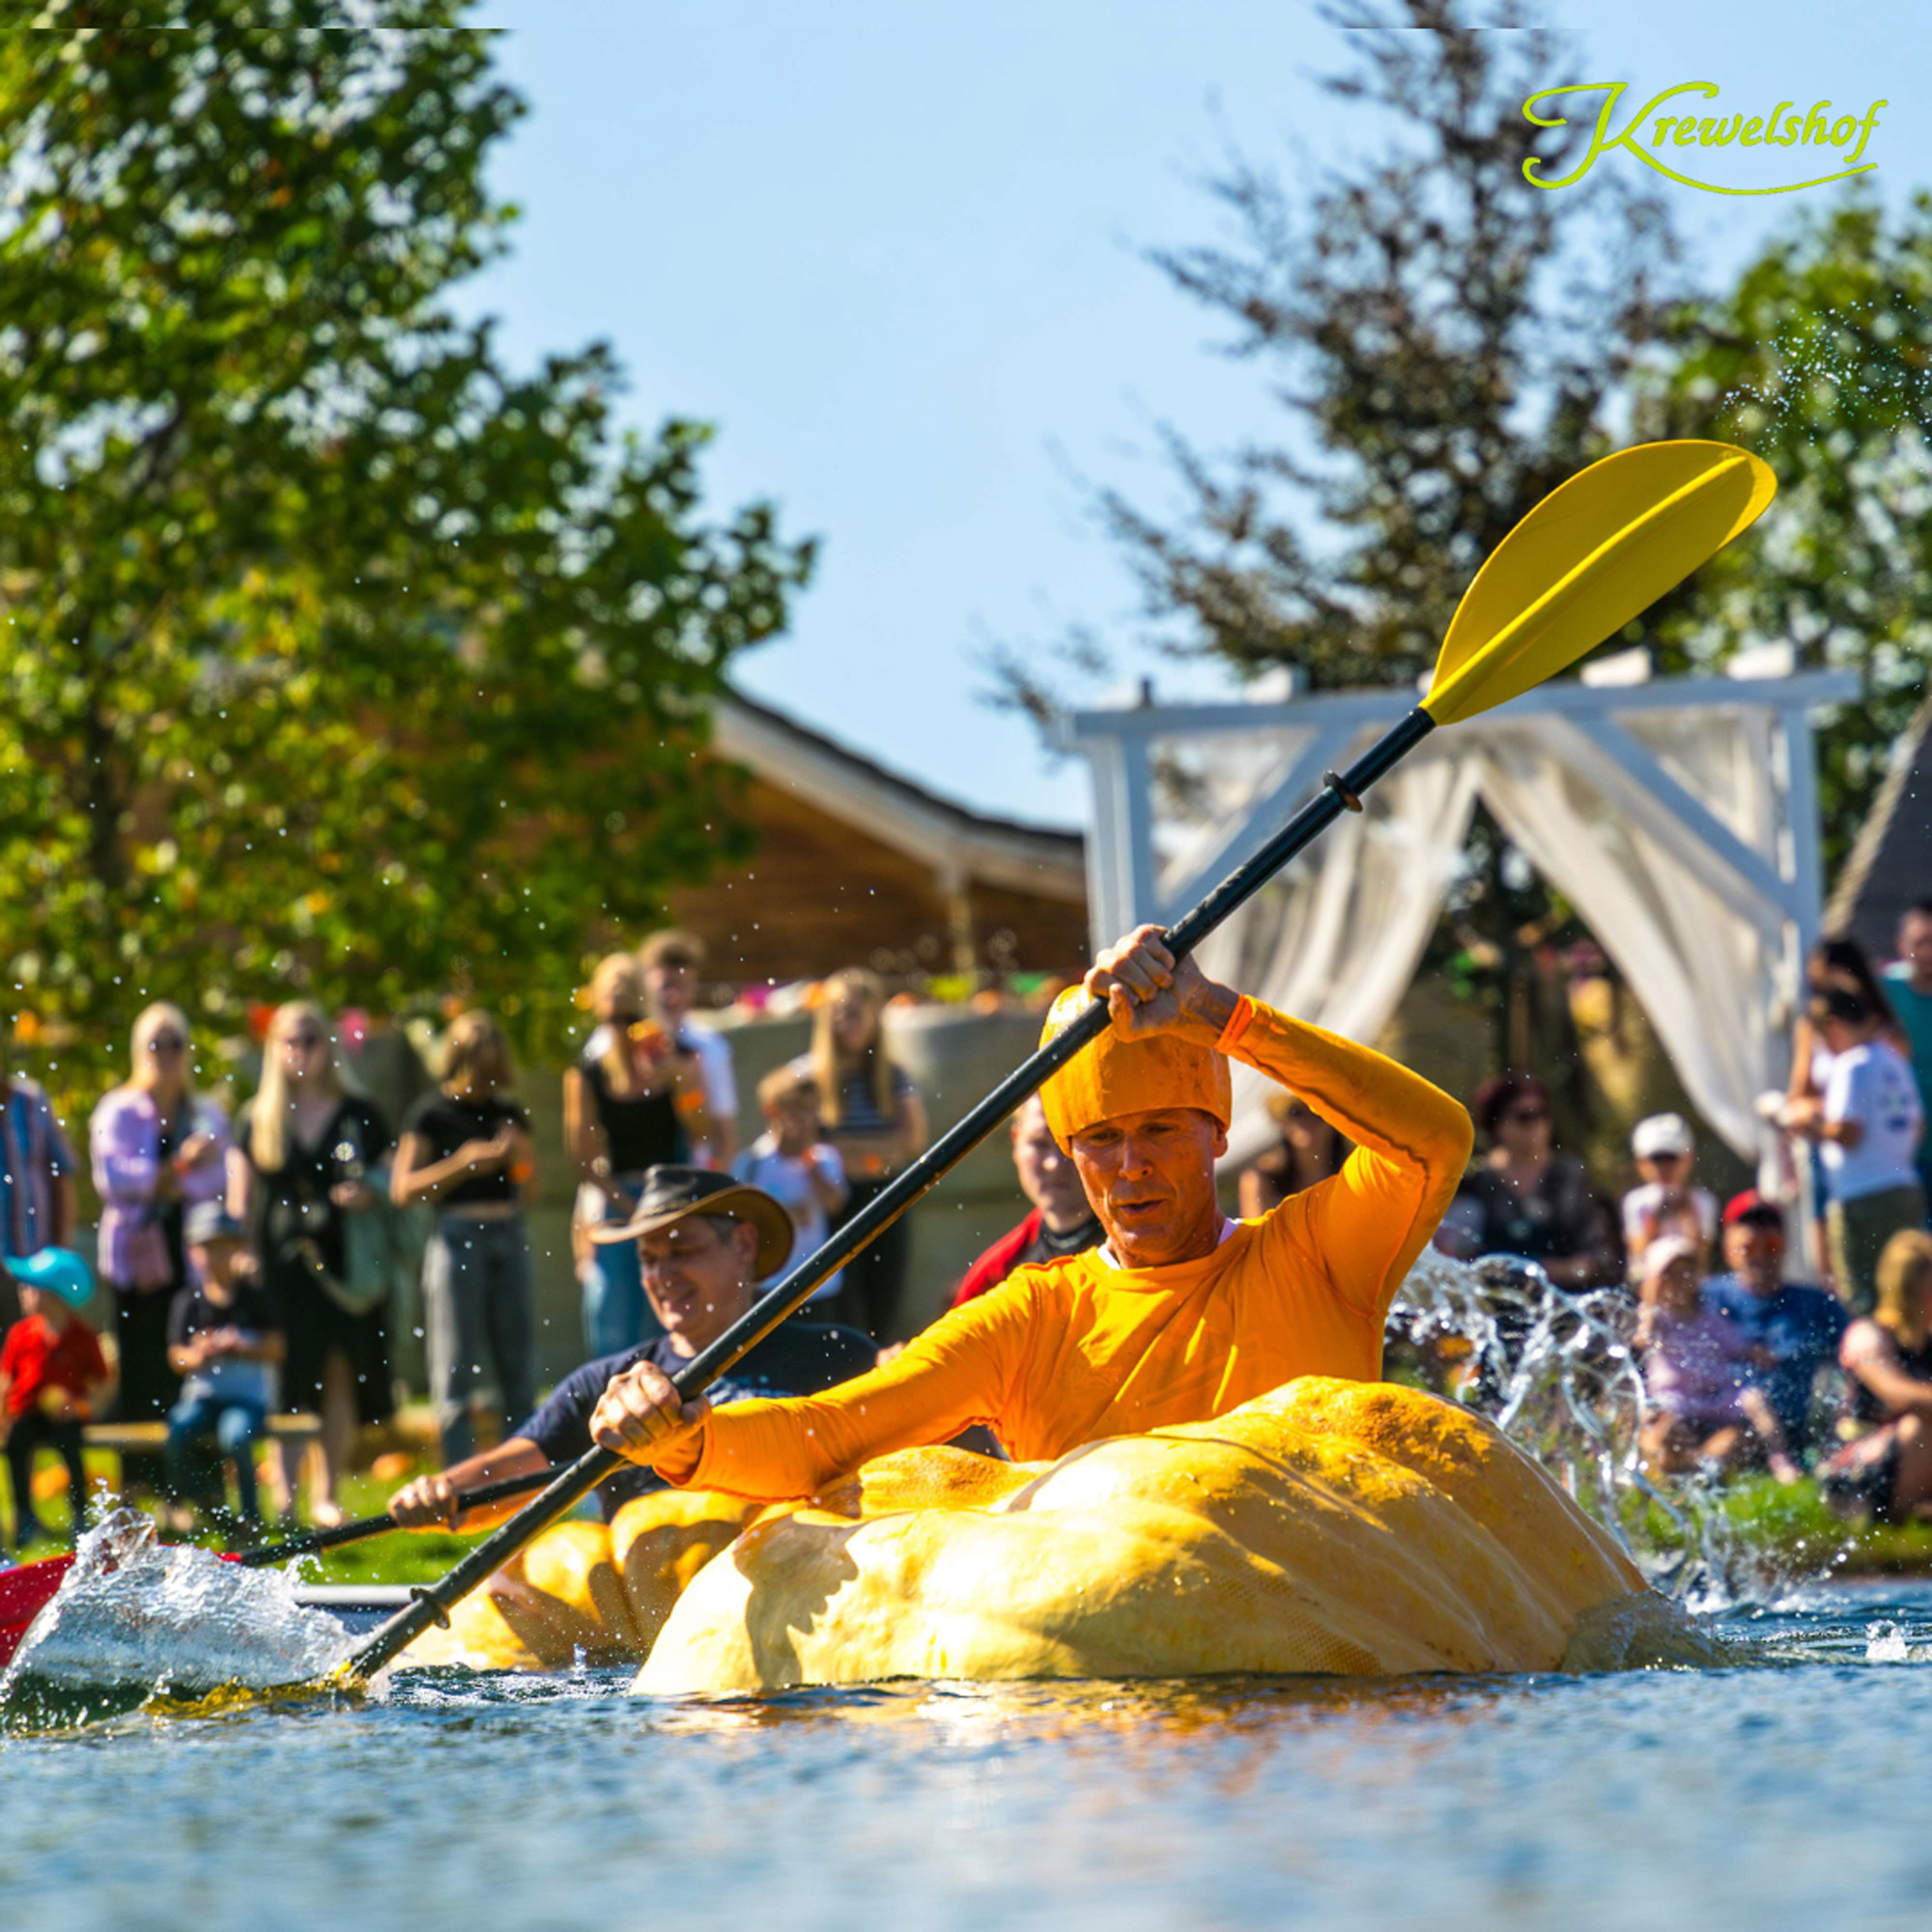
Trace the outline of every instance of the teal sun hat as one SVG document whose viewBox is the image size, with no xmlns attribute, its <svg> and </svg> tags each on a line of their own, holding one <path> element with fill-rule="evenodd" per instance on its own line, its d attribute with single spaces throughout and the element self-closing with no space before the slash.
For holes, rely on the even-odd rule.
<svg viewBox="0 0 1932 1932">
<path fill-rule="evenodd" d="M 18 1284 L 50 1291 L 73 1308 L 83 1307 L 95 1292 L 93 1269 L 79 1254 L 66 1248 L 47 1246 L 30 1256 L 6 1259 L 5 1268 Z"/>
</svg>

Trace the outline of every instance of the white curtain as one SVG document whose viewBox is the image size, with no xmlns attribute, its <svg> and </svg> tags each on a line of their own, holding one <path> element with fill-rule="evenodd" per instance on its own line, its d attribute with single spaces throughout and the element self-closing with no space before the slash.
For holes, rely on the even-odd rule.
<svg viewBox="0 0 1932 1932">
<path fill-rule="evenodd" d="M 1417 753 L 1368 794 L 1362 813 L 1346 813 L 1315 845 L 1202 945 L 1201 962 L 1209 975 L 1309 1021 L 1350 1037 L 1373 1040 L 1381 1035 L 1412 979 L 1455 871 L 1473 808 L 1477 777 L 1466 761 L 1453 757 L 1446 743 Z M 1271 1083 L 1236 1064 L 1230 1159 L 1251 1159 L 1274 1135 L 1263 1104 Z"/>
<path fill-rule="evenodd" d="M 1688 836 L 1682 823 L 1566 719 L 1483 719 L 1429 742 L 1203 946 L 1205 969 L 1274 1005 L 1350 1037 L 1373 1041 L 1383 1034 L 1412 978 L 1455 872 L 1477 797 L 1542 874 L 1574 903 L 1640 999 L 1694 1104 L 1728 1144 L 1749 1157 L 1761 1144 L 1754 1098 L 1784 1080 L 1785 1018 L 1796 964 L 1783 917 Z M 1743 706 L 1737 714 L 1631 712 L 1622 726 L 1741 841 L 1776 866 L 1781 820 L 1766 717 Z M 1245 810 L 1265 796 L 1310 742 L 1300 731 L 1177 750 L 1168 767 L 1185 803 L 1157 828 L 1165 892 L 1203 861 Z M 1252 1158 L 1273 1134 L 1263 1106 L 1268 1083 L 1237 1065 L 1230 1160 Z"/>
<path fill-rule="evenodd" d="M 1717 881 L 1709 858 L 1688 856 L 1685 830 L 1662 806 L 1629 787 L 1582 734 L 1561 718 L 1494 722 L 1480 735 L 1480 794 L 1507 834 L 1550 883 L 1570 899 L 1635 991 L 1696 1108 L 1737 1152 L 1754 1158 L 1761 1138 L 1754 1098 L 1781 1081 L 1785 1044 L 1780 1025 L 1789 970 L 1784 922 L 1778 910 Z M 1747 845 L 1771 857 L 1777 820 L 1767 748 L 1754 746 L 1748 722 L 1703 716 L 1693 724 L 1651 717 L 1632 726 L 1675 778 Z"/>
</svg>

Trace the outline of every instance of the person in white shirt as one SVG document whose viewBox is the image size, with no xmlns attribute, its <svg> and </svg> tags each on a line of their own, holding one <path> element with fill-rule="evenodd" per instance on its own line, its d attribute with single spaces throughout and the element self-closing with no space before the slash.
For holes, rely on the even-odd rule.
<svg viewBox="0 0 1932 1932">
<path fill-rule="evenodd" d="M 690 1018 L 696 990 L 696 977 L 706 958 L 703 943 L 690 933 L 668 928 L 649 936 L 638 952 L 651 1017 L 663 1026 L 677 1046 L 696 1055 L 702 1068 L 710 1128 L 709 1148 L 692 1151 L 696 1164 L 719 1169 L 730 1168 L 737 1150 L 738 1102 L 731 1049 L 722 1034 Z"/>
<path fill-rule="evenodd" d="M 1689 1123 L 1677 1113 L 1662 1113 L 1640 1120 L 1633 1133 L 1632 1151 L 1643 1181 L 1622 1197 L 1621 1215 L 1630 1281 L 1641 1282 L 1648 1271 L 1644 1257 L 1652 1241 L 1674 1235 L 1693 1241 L 1703 1264 L 1708 1263 L 1719 1225 L 1719 1204 L 1709 1189 L 1693 1184 L 1695 1140 Z"/>
<path fill-rule="evenodd" d="M 1924 1120 L 1910 1062 L 1882 1036 L 1882 1018 L 1861 991 L 1835 983 L 1814 993 L 1808 1007 L 1813 1029 L 1832 1055 L 1823 1093 L 1814 1099 L 1788 1102 L 1781 1117 L 1787 1128 L 1818 1144 L 1829 1196 L 1827 1234 L 1837 1293 L 1856 1313 L 1868 1316 L 1875 1305 L 1878 1258 L 1893 1234 L 1925 1224 L 1926 1201 L 1914 1161 Z"/>
<path fill-rule="evenodd" d="M 819 1137 L 819 1091 L 809 1061 L 783 1065 L 760 1081 L 756 1094 L 768 1128 L 732 1164 L 733 1177 L 773 1196 L 784 1207 L 796 1232 L 789 1265 L 809 1258 L 827 1239 L 832 1216 L 843 1208 L 849 1194 L 842 1159 L 836 1148 Z M 830 1303 L 842 1287 L 842 1269 L 816 1288 L 810 1303 Z M 776 1275 L 758 1283 L 761 1288 L 777 1280 Z"/>
</svg>

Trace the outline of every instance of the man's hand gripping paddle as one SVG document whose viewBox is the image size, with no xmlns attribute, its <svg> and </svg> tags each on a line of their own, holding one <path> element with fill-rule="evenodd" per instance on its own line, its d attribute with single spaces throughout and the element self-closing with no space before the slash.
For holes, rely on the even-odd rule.
<svg viewBox="0 0 1932 1932">
<path fill-rule="evenodd" d="M 1360 796 L 1438 724 L 1453 724 L 1489 711 L 1553 676 L 1628 623 L 1751 524 L 1776 494 L 1776 478 L 1761 460 L 1722 442 L 1685 440 L 1638 446 L 1603 460 L 1563 484 L 1522 519 L 1492 554 L 1460 603 L 1422 702 L 1304 807 L 1259 851 L 1219 884 L 1165 935 L 1177 960 L 1190 952 L 1346 810 L 1360 810 Z M 1094 1001 L 1073 1023 L 1023 1064 L 861 1211 L 672 1378 L 681 1399 L 696 1398 L 801 1306 L 1109 1023 L 1105 1001 Z M 443 1579 L 372 1634 L 341 1669 L 350 1681 L 371 1676 L 622 1463 L 618 1455 L 598 1446 L 561 1472 L 537 1498 L 466 1555 Z"/>
</svg>

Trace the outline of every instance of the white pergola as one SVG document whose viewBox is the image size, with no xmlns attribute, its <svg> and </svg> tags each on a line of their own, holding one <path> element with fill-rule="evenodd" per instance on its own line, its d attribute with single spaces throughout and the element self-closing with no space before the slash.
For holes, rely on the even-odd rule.
<svg viewBox="0 0 1932 1932">
<path fill-rule="evenodd" d="M 1858 697 L 1856 674 L 1831 670 L 1772 677 L 1645 678 L 1634 682 L 1548 684 L 1482 718 L 1435 734 L 1269 890 L 1207 944 L 1254 989 L 1355 1037 L 1374 1038 L 1394 1011 L 1433 926 L 1478 797 L 1540 871 L 1572 899 L 1634 987 L 1698 1108 L 1741 1153 L 1758 1151 L 1755 1094 L 1784 1081 L 1788 1024 L 1804 953 L 1818 936 L 1823 901 L 1813 735 L 1816 711 Z M 1091 928 L 1097 946 L 1146 920 L 1168 924 L 1262 842 L 1317 783 L 1413 706 L 1414 695 L 1396 688 L 1245 703 L 1149 704 L 1070 715 L 1061 739 L 1093 766 L 1095 833 L 1087 852 Z M 1185 773 L 1191 805 L 1178 812 L 1163 806 L 1155 769 L 1165 761 Z M 1237 1096 L 1236 1151 L 1245 1136 Z"/>
</svg>

